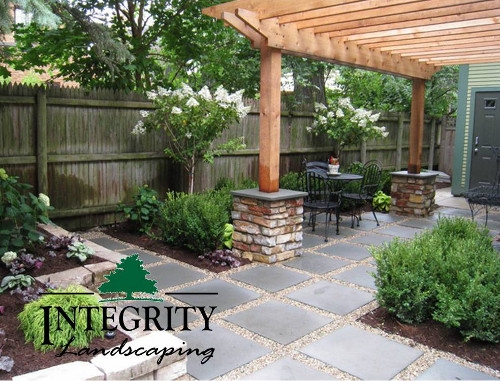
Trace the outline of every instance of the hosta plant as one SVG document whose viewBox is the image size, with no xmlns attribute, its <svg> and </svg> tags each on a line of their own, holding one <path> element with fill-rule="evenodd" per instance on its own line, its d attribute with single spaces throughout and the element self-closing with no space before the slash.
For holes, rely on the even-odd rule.
<svg viewBox="0 0 500 381">
<path fill-rule="evenodd" d="M 86 260 L 91 256 L 94 254 L 94 250 L 86 245 L 82 242 L 78 241 L 68 246 L 68 251 L 66 255 L 68 259 L 69 258 L 75 257 L 79 259 L 81 263 Z"/>
<path fill-rule="evenodd" d="M 0 293 L 1 293 L 8 289 L 26 288 L 34 284 L 35 280 L 32 276 L 23 274 L 19 274 L 17 275 L 11 275 L 5 276 L 2 280 L 0 284 Z"/>
<path fill-rule="evenodd" d="M 375 193 L 372 203 L 374 208 L 374 209 L 385 213 L 389 212 L 391 204 L 391 196 L 387 195 L 383 192 L 380 190 Z"/>
</svg>

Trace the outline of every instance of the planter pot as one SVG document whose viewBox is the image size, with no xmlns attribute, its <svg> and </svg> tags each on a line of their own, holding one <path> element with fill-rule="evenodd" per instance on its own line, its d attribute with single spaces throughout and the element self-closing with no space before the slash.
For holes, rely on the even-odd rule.
<svg viewBox="0 0 500 381">
<path fill-rule="evenodd" d="M 335 174 L 338 173 L 339 169 L 340 166 L 337 164 L 330 164 L 328 165 L 329 169 L 329 173 L 331 174 Z"/>
</svg>

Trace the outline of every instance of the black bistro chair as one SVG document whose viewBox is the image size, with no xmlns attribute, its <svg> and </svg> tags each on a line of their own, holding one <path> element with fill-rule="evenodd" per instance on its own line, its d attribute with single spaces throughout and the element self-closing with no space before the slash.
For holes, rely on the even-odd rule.
<svg viewBox="0 0 500 381">
<path fill-rule="evenodd" d="M 305 168 L 306 170 L 313 169 L 318 169 L 323 170 L 327 172 L 329 171 L 328 163 L 319 161 L 313 161 L 309 162 L 306 162 L 305 164 Z"/>
<path fill-rule="evenodd" d="M 304 202 L 304 208 L 310 211 L 309 223 L 312 224 L 312 231 L 315 231 L 316 219 L 319 214 L 324 213 L 325 215 L 325 242 L 328 242 L 328 230 L 330 223 L 332 214 L 335 214 L 336 218 L 336 233 L 339 234 L 339 230 L 340 210 L 342 194 L 341 189 L 337 190 L 331 188 L 333 183 L 329 182 L 327 173 L 323 170 L 319 169 L 311 169 L 306 171 L 305 178 L 308 195 Z"/>
<path fill-rule="evenodd" d="M 373 199 L 375 194 L 380 188 L 382 173 L 382 164 L 375 159 L 364 164 L 362 173 L 363 177 L 357 192 L 349 193 L 345 193 L 341 196 L 346 202 L 350 202 L 352 204 L 351 211 L 351 228 L 354 228 L 354 220 L 356 220 L 358 226 L 361 219 L 361 214 L 364 207 L 369 204 L 378 227 L 379 223 L 373 205 Z"/>
</svg>

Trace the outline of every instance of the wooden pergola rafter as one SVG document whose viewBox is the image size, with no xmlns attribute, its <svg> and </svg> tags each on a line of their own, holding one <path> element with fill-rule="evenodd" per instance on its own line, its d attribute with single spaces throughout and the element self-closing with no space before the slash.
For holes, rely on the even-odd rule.
<svg viewBox="0 0 500 381">
<path fill-rule="evenodd" d="M 276 192 L 279 187 L 279 138 L 281 54 L 289 54 L 386 73 L 413 79 L 412 115 L 410 126 L 410 147 L 408 173 L 419 173 L 421 168 L 425 82 L 443 66 L 465 64 L 500 62 L 500 0 L 310 0 L 306 1 L 288 0 L 236 0 L 203 9 L 204 14 L 220 19 L 237 30 L 251 41 L 253 47 L 261 50 L 261 118 L 259 170 L 259 187 L 262 192 Z"/>
</svg>

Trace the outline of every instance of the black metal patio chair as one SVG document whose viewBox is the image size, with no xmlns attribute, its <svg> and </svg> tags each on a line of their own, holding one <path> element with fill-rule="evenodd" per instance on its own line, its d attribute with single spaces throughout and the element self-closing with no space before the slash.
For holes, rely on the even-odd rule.
<svg viewBox="0 0 500 381">
<path fill-rule="evenodd" d="M 342 196 L 342 189 L 337 190 L 332 188 L 333 184 L 329 181 L 327 173 L 323 170 L 319 169 L 311 169 L 306 171 L 305 178 L 308 195 L 304 201 L 304 208 L 310 211 L 309 223 L 312 224 L 312 231 L 315 231 L 316 219 L 319 214 L 324 213 L 325 215 L 325 242 L 328 242 L 328 230 L 330 223 L 332 214 L 335 214 L 336 218 L 336 233 L 339 234 L 340 209 Z"/>
<path fill-rule="evenodd" d="M 341 197 L 347 202 L 349 202 L 353 205 L 350 209 L 351 215 L 351 228 L 354 228 L 354 221 L 356 220 L 358 227 L 361 220 L 361 214 L 364 207 L 369 204 L 378 227 L 380 225 L 373 206 L 373 199 L 375 194 L 380 188 L 382 173 L 382 164 L 376 160 L 371 160 L 364 164 L 362 173 L 363 177 L 357 192 L 345 193 Z"/>
<path fill-rule="evenodd" d="M 310 162 L 306 162 L 305 164 L 305 168 L 306 170 L 313 169 L 320 169 L 326 171 L 327 173 L 329 169 L 328 164 L 329 163 L 318 161 L 312 161 Z"/>
</svg>

